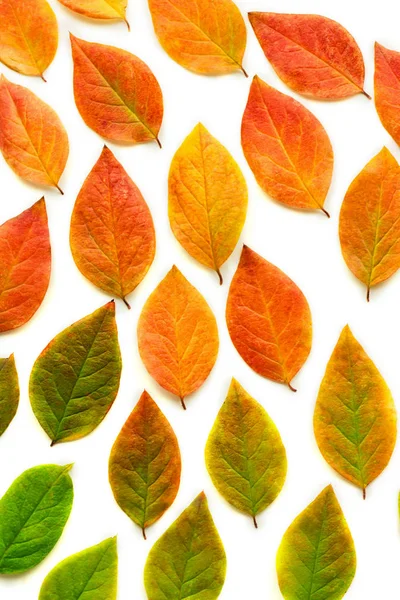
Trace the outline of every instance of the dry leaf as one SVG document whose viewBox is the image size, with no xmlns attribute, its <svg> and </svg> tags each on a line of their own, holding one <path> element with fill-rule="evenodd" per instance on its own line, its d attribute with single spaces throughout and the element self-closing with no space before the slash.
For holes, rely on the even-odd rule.
<svg viewBox="0 0 400 600">
<path fill-rule="evenodd" d="M 400 107 L 400 52 L 390 50 L 377 43 L 375 45 L 375 69 L 374 86 L 375 104 L 377 112 L 382 124 L 398 145 L 400 145 L 400 119 L 399 115 Z"/>
<path fill-rule="evenodd" d="M 59 2 L 69 9 L 86 17 L 96 19 L 108 21 L 123 20 L 127 25 L 129 31 L 130 27 L 126 17 L 127 0 L 59 0 Z"/>
<path fill-rule="evenodd" d="M 18 376 L 15 364 L 14 355 L 12 354 L 7 358 L 0 358 L 0 436 L 3 434 L 10 424 L 16 414 L 19 402 L 20 394 Z"/>
</svg>

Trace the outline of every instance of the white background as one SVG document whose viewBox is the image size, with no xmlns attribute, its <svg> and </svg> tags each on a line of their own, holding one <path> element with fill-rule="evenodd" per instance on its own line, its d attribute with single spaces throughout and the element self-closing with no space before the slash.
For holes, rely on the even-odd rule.
<svg viewBox="0 0 400 600">
<path fill-rule="evenodd" d="M 400 279 L 398 275 L 371 292 L 371 302 L 367 305 L 364 288 L 349 272 L 341 256 L 337 232 L 339 208 L 348 185 L 366 163 L 386 144 L 400 161 L 400 151 L 378 121 L 373 102 L 361 95 L 339 102 L 319 102 L 297 97 L 320 119 L 331 138 L 335 154 L 334 178 L 325 206 L 332 216 L 329 220 L 320 212 L 298 212 L 273 202 L 259 188 L 243 156 L 240 144 L 240 124 L 252 77 L 255 73 L 282 92 L 295 95 L 279 80 L 265 58 L 247 20 L 246 12 L 257 10 L 320 13 L 339 21 L 354 35 L 366 60 L 366 91 L 373 93 L 373 41 L 400 51 L 400 5 L 393 0 L 338 0 L 324 4 L 315 0 L 242 0 L 238 1 L 248 27 L 248 44 L 243 64 L 251 77 L 247 79 L 240 73 L 217 77 L 198 76 L 185 70 L 169 58 L 156 41 L 146 0 L 130 0 L 127 16 L 133 29 L 129 34 L 124 23 L 106 24 L 81 18 L 51 0 L 59 21 L 60 41 L 56 58 L 46 73 L 47 83 L 15 73 L 1 65 L 0 70 L 13 82 L 27 86 L 57 110 L 69 134 L 71 155 L 60 183 L 66 195 L 47 189 L 42 191 L 18 179 L 0 156 L 0 223 L 28 208 L 45 192 L 53 254 L 51 284 L 44 302 L 29 324 L 0 337 L 0 357 L 15 353 L 21 388 L 21 400 L 16 418 L 0 440 L 0 496 L 23 470 L 42 463 L 76 463 L 71 472 L 75 490 L 73 510 L 59 544 L 39 566 L 22 576 L 0 578 L 0 598 L 7 600 L 36 600 L 44 576 L 63 558 L 118 533 L 119 567 L 119 600 L 144 600 L 143 569 L 149 548 L 203 488 L 227 552 L 228 570 L 220 600 L 280 600 L 275 568 L 275 555 L 283 533 L 296 515 L 328 484 L 332 482 L 354 537 L 358 559 L 357 574 L 345 599 L 352 600 L 400 597 L 400 536 L 397 513 L 397 494 L 400 487 L 400 455 L 398 446 L 386 471 L 368 488 L 365 502 L 359 490 L 340 478 L 324 461 L 317 448 L 312 429 L 312 416 L 317 392 L 327 362 L 343 326 L 347 323 L 383 374 L 400 409 Z M 101 152 L 103 140 L 85 125 L 75 107 L 72 89 L 72 67 L 68 31 L 87 40 L 123 47 L 142 58 L 156 74 L 164 94 L 165 112 L 161 133 L 162 151 L 155 143 L 126 147 L 108 144 L 142 192 L 151 209 L 157 234 L 157 255 L 147 276 L 130 298 L 131 312 L 118 300 L 117 317 L 123 364 L 120 392 L 111 411 L 97 430 L 85 439 L 52 447 L 32 413 L 28 397 L 28 378 L 34 360 L 49 341 L 64 328 L 110 300 L 82 277 L 73 263 L 68 243 L 70 215 L 79 189 Z M 225 282 L 221 288 L 214 273 L 198 265 L 179 245 L 170 231 L 167 215 L 167 174 L 173 153 L 199 120 L 228 148 L 241 167 L 249 186 L 249 211 L 240 243 L 222 270 Z M 314 333 L 312 353 L 294 382 L 298 394 L 258 376 L 243 362 L 229 340 L 224 317 L 227 291 L 239 258 L 242 241 L 287 273 L 303 289 L 312 309 Z M 234 510 L 216 493 L 205 469 L 203 455 L 206 438 L 227 391 L 232 374 L 267 410 L 280 430 L 288 455 L 288 476 L 280 497 L 258 519 L 260 528 L 256 532 L 250 519 Z M 174 262 L 205 297 L 217 316 L 221 344 L 217 364 L 203 387 L 188 399 L 188 411 L 153 381 L 141 363 L 137 351 L 136 323 L 145 300 Z M 177 432 L 183 459 L 182 482 L 176 502 L 148 532 L 148 540 L 144 543 L 140 531 L 116 505 L 108 483 L 108 458 L 111 446 L 144 388 L 153 396 Z"/>
</svg>

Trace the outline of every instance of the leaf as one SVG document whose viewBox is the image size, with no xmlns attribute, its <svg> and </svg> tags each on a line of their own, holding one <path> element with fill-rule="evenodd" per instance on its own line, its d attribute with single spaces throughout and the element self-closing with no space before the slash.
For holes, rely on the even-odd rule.
<svg viewBox="0 0 400 600">
<path fill-rule="evenodd" d="M 11 69 L 25 75 L 38 76 L 43 78 L 43 73 L 53 60 L 57 50 L 58 42 L 58 26 L 54 12 L 46 0 L 0 0 L 0 61 Z"/>
<path fill-rule="evenodd" d="M 5 77 L 1 75 L 0 80 L 0 149 L 4 158 L 13 171 L 20 177 L 34 184 L 55 187 L 63 194 L 58 184 L 65 167 L 68 158 L 69 148 L 68 136 L 58 116 L 53 109 L 25 87 L 19 86 L 8 81 Z"/>
<path fill-rule="evenodd" d="M 392 51 L 375 42 L 375 66 L 374 89 L 375 106 L 379 117 L 383 126 L 395 141 L 400 146 L 400 120 L 399 116 L 400 104 L 400 52 Z"/>
<path fill-rule="evenodd" d="M 155 32 L 162 47 L 171 58 L 179 64 L 189 70 L 199 74 L 217 75 L 229 73 L 240 70 L 248 77 L 242 65 L 247 36 L 245 23 L 237 6 L 230 0 L 174 0 L 148 0 Z"/>
<path fill-rule="evenodd" d="M 244 246 L 238 267 L 231 284 L 227 300 L 226 317 L 229 334 L 235 347 L 245 362 L 257 373 L 274 381 L 285 383 L 295 392 L 290 382 L 300 369 L 308 357 L 311 348 L 312 334 L 312 327 L 310 310 L 306 299 L 301 291 L 287 275 L 246 246 Z"/>
<path fill-rule="evenodd" d="M 36 360 L 31 373 L 29 387 L 30 399 L 33 411 L 40 424 L 52 441 L 52 444 L 79 439 L 91 433 L 103 420 L 113 404 L 118 392 L 121 370 L 121 360 L 115 316 L 115 305 L 112 301 L 72 325 L 57 335 L 42 352 Z"/>
<path fill-rule="evenodd" d="M 69 9 L 88 18 L 98 19 L 107 21 L 122 20 L 126 22 L 129 31 L 130 27 L 128 22 L 126 19 L 127 0 L 59 0 L 60 3 Z"/>
<path fill-rule="evenodd" d="M 8 331 L 23 325 L 31 319 L 41 304 L 48 288 L 51 268 L 51 252 L 46 207 L 44 197 L 31 207 L 0 226 L 0 332 Z"/>
<path fill-rule="evenodd" d="M 329 217 L 328 213 L 323 207 L 331 182 L 333 166 L 333 151 L 328 135 L 316 117 L 301 104 L 292 98 L 277 91 L 256 76 L 253 80 L 247 104 L 243 115 L 241 131 L 242 148 L 247 161 L 258 183 L 264 191 L 274 199 L 287 205 L 299 209 L 320 209 Z"/>
<path fill-rule="evenodd" d="M 195 499 L 152 547 L 145 565 L 144 582 L 148 598 L 152 600 L 171 600 L 191 598 L 203 598 L 207 600 L 213 600 L 219 597 L 225 580 L 226 568 L 226 560 L 225 551 L 209 510 L 205 494 L 201 493 Z"/>
<path fill-rule="evenodd" d="M 280 493 L 286 477 L 287 466 L 286 453 L 279 433 L 274 423 L 261 405 L 248 394 L 236 380 L 232 379 L 228 394 L 219 412 L 208 439 L 205 453 L 207 470 L 216 488 L 226 500 L 236 508 L 252 517 L 256 528 L 257 526 L 256 516 L 268 507 Z"/>
<path fill-rule="evenodd" d="M 345 262 L 354 275 L 367 286 L 367 299 L 369 300 L 371 287 L 389 278 L 400 266 L 400 167 L 388 149 L 383 148 L 364 168 L 357 176 L 348 189 L 341 208 L 339 232 L 342 252 Z"/>
<path fill-rule="evenodd" d="M 74 92 L 76 105 L 85 123 L 98 134 L 113 141 L 137 143 L 155 140 L 161 146 L 158 136 L 163 116 L 163 98 L 159 84 L 147 65 L 137 57 L 126 51 L 112 46 L 87 42 L 71 35 L 72 52 L 74 64 Z"/>
<path fill-rule="evenodd" d="M 327 486 L 317 497 L 293 522 L 284 534 L 281 544 L 278 550 L 276 562 L 279 586 L 285 600 L 307 600 L 312 598 L 316 600 L 341 600 L 350 586 L 356 572 L 356 554 L 352 536 L 332 486 Z"/>
<path fill-rule="evenodd" d="M 169 174 L 169 217 L 172 230 L 176 238 L 190 255 L 204 265 L 217 271 L 222 285 L 221 265 L 228 259 L 237 243 L 245 221 L 247 208 L 247 188 L 245 180 L 237 164 L 226 149 L 199 123 L 185 140 L 176 153 L 172 161 Z"/>
<path fill-rule="evenodd" d="M 143 535 L 146 540 L 145 529 L 158 520 L 171 505 L 175 499 L 179 488 L 181 472 L 181 458 L 177 438 L 169 422 L 146 391 L 144 391 L 134 409 L 123 427 L 112 448 L 109 463 L 109 480 L 116 501 L 124 512 L 142 529 Z"/>
<path fill-rule="evenodd" d="M 0 358 L 0 437 L 5 431 L 15 416 L 18 407 L 20 394 L 17 370 L 15 364 L 14 356 L 12 353 L 9 358 Z"/>
<path fill-rule="evenodd" d="M 354 38 L 342 25 L 324 16 L 308 14 L 287 14 L 256 12 L 250 12 L 249 19 L 264 53 L 280 79 L 294 91 L 314 98 L 335 100 L 362 93 L 369 98 L 371 97 L 363 90 L 365 71 L 362 54 Z"/>
<path fill-rule="evenodd" d="M 213 367 L 217 357 L 219 344 L 217 324 L 213 313 L 200 293 L 187 280 L 178 269 L 174 266 L 149 297 L 142 310 L 137 329 L 139 353 L 147 370 L 160 386 L 179 397 L 185 409 L 184 398 L 195 391 L 203 384 Z"/>
<path fill-rule="evenodd" d="M 56 465 L 41 465 L 25 471 L 15 480 L 0 501 L 0 574 L 7 574 L 23 573 L 39 564 L 50 552 L 54 548 L 62 533 L 71 511 L 73 498 L 73 486 L 69 471 L 73 465 L 62 466 Z"/>
<path fill-rule="evenodd" d="M 132 292 L 143 279 L 153 261 L 155 252 L 155 235 L 153 221 L 148 207 L 139 190 L 110 150 L 105 146 L 101 155 L 86 179 L 77 198 L 72 215 L 70 235 L 71 251 L 76 264 L 81 273 L 95 285 L 107 293 L 122 298 L 130 309 L 126 296 Z"/>
<path fill-rule="evenodd" d="M 365 498 L 366 488 L 386 467 L 393 452 L 397 437 L 396 410 L 391 393 L 377 368 L 346 326 L 343 330 L 327 366 L 319 391 L 314 414 L 314 430 L 317 443 L 321 452 L 328 464 L 342 476 L 362 489 Z"/>
<path fill-rule="evenodd" d="M 45 579 L 40 590 L 39 600 L 116 600 L 117 596 L 118 574 L 118 562 L 116 538 L 108 538 L 99 544 L 86 549 L 67 558 L 54 567 Z"/>
</svg>

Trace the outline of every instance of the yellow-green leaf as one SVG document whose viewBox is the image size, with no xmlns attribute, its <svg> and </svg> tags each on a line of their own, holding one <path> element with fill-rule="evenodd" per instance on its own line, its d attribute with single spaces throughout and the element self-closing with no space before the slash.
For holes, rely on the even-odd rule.
<svg viewBox="0 0 400 600">
<path fill-rule="evenodd" d="M 14 417 L 18 407 L 20 393 L 17 373 L 13 354 L 8 358 L 0 359 L 0 435 L 2 435 L 9 425 Z"/>
</svg>

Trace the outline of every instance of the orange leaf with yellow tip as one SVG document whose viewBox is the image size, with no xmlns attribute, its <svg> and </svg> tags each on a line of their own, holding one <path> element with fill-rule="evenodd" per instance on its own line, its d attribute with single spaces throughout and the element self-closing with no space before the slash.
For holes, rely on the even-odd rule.
<svg viewBox="0 0 400 600">
<path fill-rule="evenodd" d="M 400 53 L 386 48 L 376 42 L 375 47 L 375 73 L 374 82 L 375 104 L 377 112 L 383 126 L 400 146 L 400 119 L 399 115 L 400 107 Z"/>
<path fill-rule="evenodd" d="M 174 266 L 146 301 L 139 319 L 137 332 L 139 352 L 146 368 L 152 377 L 165 389 L 179 397 L 185 409 L 184 398 L 198 389 L 206 379 L 213 367 L 217 357 L 219 342 L 217 325 L 214 315 L 203 297 L 187 280 L 178 269 Z"/>
<path fill-rule="evenodd" d="M 330 466 L 346 479 L 362 489 L 364 497 L 366 488 L 386 467 L 394 450 L 397 434 L 397 419 L 395 405 L 389 389 L 375 365 L 352 334 L 347 325 L 343 330 L 327 366 L 319 391 L 314 414 L 314 430 L 317 443 L 322 454 Z"/>
<path fill-rule="evenodd" d="M 357 176 L 348 189 L 341 208 L 339 231 L 342 253 L 347 265 L 356 277 L 367 286 L 367 300 L 372 286 L 384 281 L 397 271 L 400 266 L 400 167 L 388 149 L 383 148 L 364 168 Z"/>
<path fill-rule="evenodd" d="M 60 3 L 72 11 L 84 16 L 90 18 L 108 21 L 122 20 L 126 22 L 129 31 L 130 27 L 128 22 L 126 19 L 127 0 L 59 0 Z"/>
<path fill-rule="evenodd" d="M 301 104 L 292 98 L 279 92 L 256 76 L 252 83 L 248 100 L 242 120 L 241 136 L 243 150 L 248 163 L 262 189 L 274 199 L 295 208 L 302 209 L 320 209 L 329 216 L 323 207 L 331 182 L 333 166 L 333 151 L 328 135 L 318 119 Z"/>
<path fill-rule="evenodd" d="M 359 48 L 353 37 L 342 25 L 324 16 L 309 14 L 288 14 L 253 12 L 249 14 L 249 19 L 265 55 L 280 78 L 292 89 L 298 93 L 320 99 L 341 99 L 361 93 L 371 98 L 363 89 L 365 72 L 363 57 Z"/>
<path fill-rule="evenodd" d="M 251 368 L 259 374 L 274 381 L 287 384 L 292 390 L 291 382 L 306 360 L 310 352 L 312 339 L 312 326 L 310 310 L 306 298 L 294 282 L 283 272 L 246 246 L 244 246 L 238 267 L 231 284 L 226 307 L 226 318 L 228 329 L 232 342 L 243 359 Z"/>
<path fill-rule="evenodd" d="M 155 77 L 147 65 L 137 57 L 127 51 L 111 46 L 84 41 L 71 35 L 71 42 L 74 67 L 74 94 L 77 107 L 85 123 L 97 133 L 110 140 L 131 143 L 139 143 L 154 140 L 161 146 L 158 137 L 163 115 L 163 101 L 161 89 Z"/>
<path fill-rule="evenodd" d="M 220 267 L 228 259 L 237 243 L 245 221 L 247 206 L 247 186 L 239 167 L 225 147 L 208 132 L 203 125 L 198 124 L 185 140 L 175 154 L 171 164 L 169 175 L 169 217 L 172 230 L 175 236 L 189 254 L 201 263 L 217 271 L 222 285 Z"/>
</svg>

